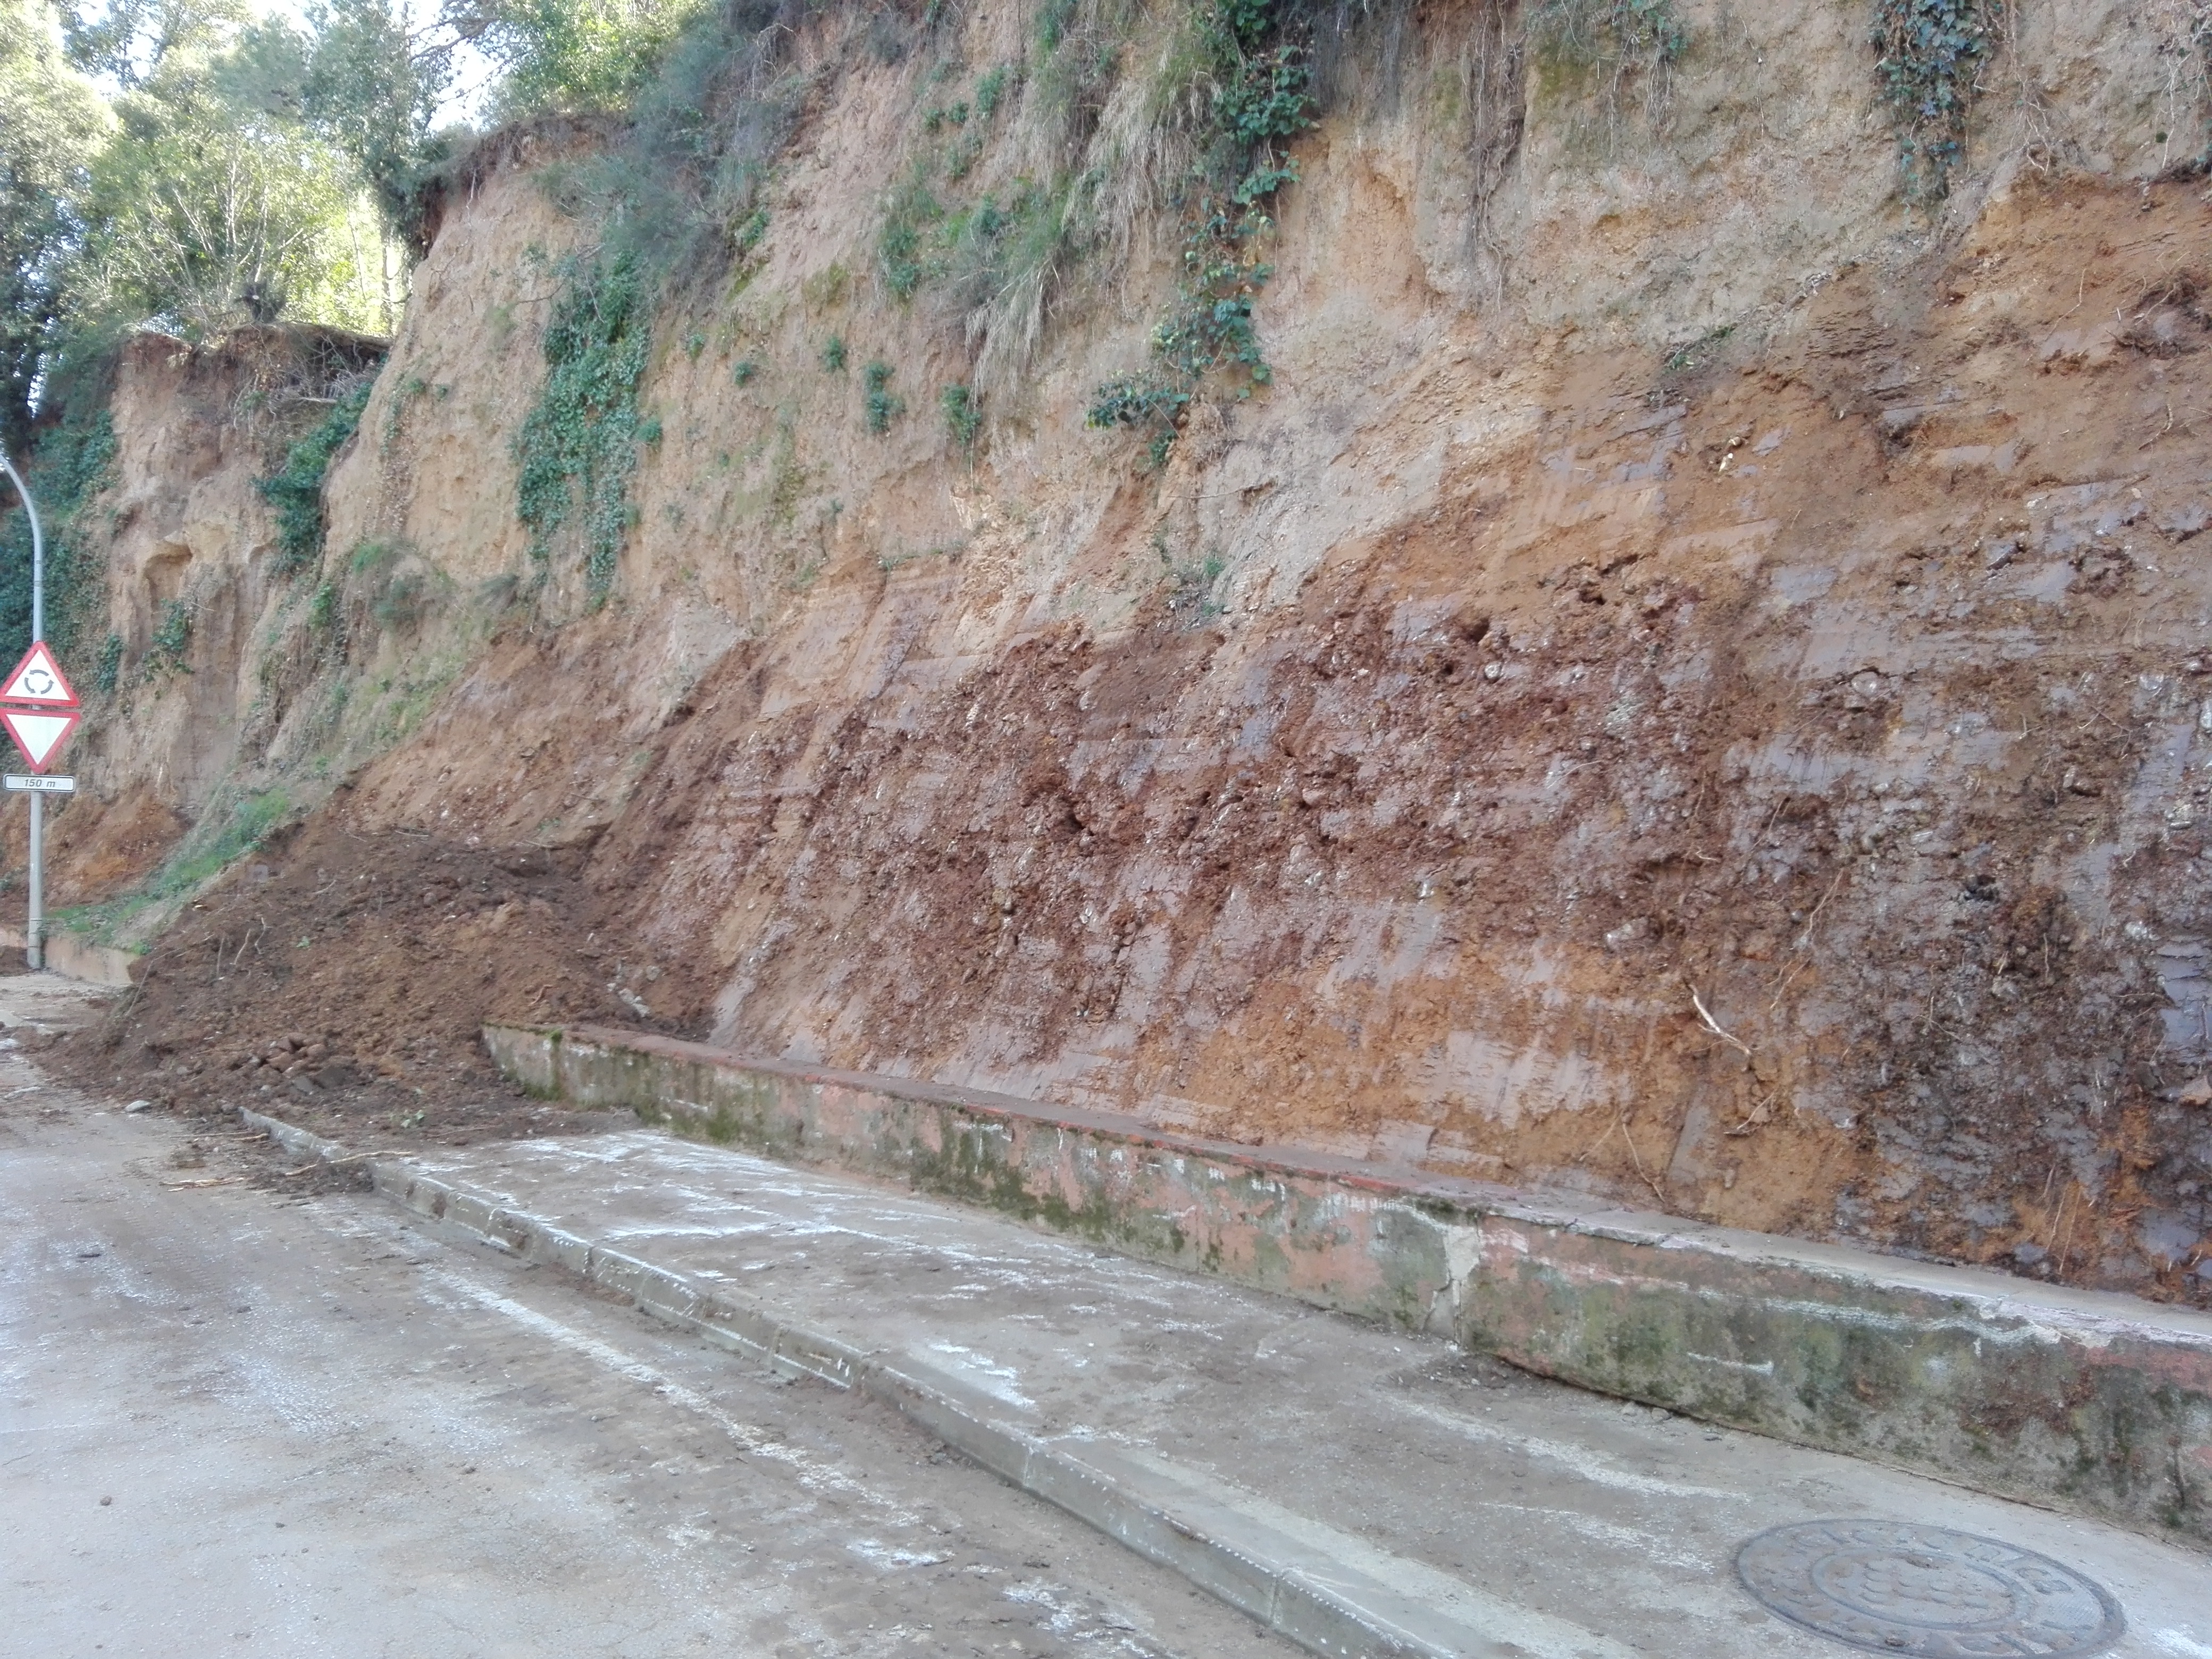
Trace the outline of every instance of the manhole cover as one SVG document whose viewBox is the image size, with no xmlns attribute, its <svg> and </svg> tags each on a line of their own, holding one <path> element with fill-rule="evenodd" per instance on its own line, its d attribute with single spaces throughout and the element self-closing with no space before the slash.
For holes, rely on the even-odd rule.
<svg viewBox="0 0 2212 1659">
<path fill-rule="evenodd" d="M 1762 1604 L 1795 1624 L 1858 1648 L 1882 1653 L 1977 1659 L 2063 1659 L 2091 1653 L 2118 1639 L 2126 1626 L 2119 1605 L 2101 1587 L 2049 1558 L 1993 1540 L 1936 1528 L 1881 1521 L 1835 1521 L 1778 1527 L 1752 1537 L 1739 1552 L 1736 1567 L 1742 1583 Z"/>
</svg>

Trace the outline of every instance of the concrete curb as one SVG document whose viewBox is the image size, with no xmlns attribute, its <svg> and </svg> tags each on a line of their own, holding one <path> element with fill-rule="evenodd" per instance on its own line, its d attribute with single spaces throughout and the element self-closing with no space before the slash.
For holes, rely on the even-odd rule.
<svg viewBox="0 0 2212 1659">
<path fill-rule="evenodd" d="M 1211 1273 L 1336 1310 L 1437 1334 L 1546 1376 L 1732 1426 L 1933 1474 L 1980 1491 L 2098 1516 L 2140 1529 L 2212 1544 L 2212 1318 L 2136 1299 L 1717 1227 L 1290 1148 L 1236 1146 L 1160 1130 L 1124 1115 L 1051 1107 L 984 1091 L 758 1060 L 676 1039 L 599 1027 L 535 1030 L 486 1026 L 484 1042 L 502 1070 L 535 1092 L 590 1107 L 627 1107 L 681 1133 L 888 1180 L 1182 1268 Z"/>
<path fill-rule="evenodd" d="M 1004 1404 L 906 1354 L 862 1351 L 774 1316 L 750 1301 L 576 1235 L 488 1195 L 421 1172 L 402 1158 L 363 1158 L 374 1189 L 415 1214 L 512 1256 L 569 1273 L 625 1296 L 654 1316 L 786 1375 L 812 1378 L 873 1398 L 1007 1482 L 1063 1510 L 1310 1652 L 1339 1659 L 1633 1659 L 1629 1649 L 1561 1620 L 1502 1602 L 1421 1564 L 1385 1554 L 1352 1535 L 1290 1515 L 1136 1451 L 1092 1440 L 1046 1437 L 1007 1416 Z M 296 1155 L 332 1163 L 347 1156 L 341 1145 L 243 1107 L 240 1120 Z"/>
</svg>

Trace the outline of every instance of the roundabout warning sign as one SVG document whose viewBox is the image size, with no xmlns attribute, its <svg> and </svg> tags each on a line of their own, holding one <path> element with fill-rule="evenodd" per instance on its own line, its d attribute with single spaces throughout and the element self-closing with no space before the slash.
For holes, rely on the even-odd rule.
<svg viewBox="0 0 2212 1659">
<path fill-rule="evenodd" d="M 0 718 L 33 774 L 43 774 L 56 758 L 81 720 L 79 702 L 45 641 L 36 641 L 0 686 Z"/>
<path fill-rule="evenodd" d="M 34 705 L 44 708 L 76 709 L 80 702 L 44 641 L 35 641 L 0 689 L 0 703 Z"/>
</svg>

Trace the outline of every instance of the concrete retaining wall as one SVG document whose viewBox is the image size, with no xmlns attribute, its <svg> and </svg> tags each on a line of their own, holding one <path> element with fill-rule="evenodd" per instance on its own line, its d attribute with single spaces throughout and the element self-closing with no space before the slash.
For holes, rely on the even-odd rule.
<svg viewBox="0 0 2212 1659">
<path fill-rule="evenodd" d="M 1291 1149 L 1244 1147 L 1154 1130 L 1135 1120 L 923 1083 L 755 1060 L 696 1043 L 594 1027 L 546 1030 L 486 1027 L 486 1045 L 507 1073 L 534 1091 L 587 1106 L 629 1107 L 684 1134 L 889 1179 L 1179 1267 L 1222 1274 L 1334 1310 L 1435 1333 L 1545 1375 L 1731 1425 L 1930 1473 L 1971 1486 L 2212 1544 L 2212 1319 L 2139 1301 L 1693 1224 Z"/>
<path fill-rule="evenodd" d="M 64 976 L 115 988 L 128 988 L 143 975 L 144 958 L 130 951 L 99 945 L 67 932 L 50 931 L 45 939 L 46 969 Z M 27 932 L 21 927 L 0 927 L 0 948 L 21 951 L 27 948 Z"/>
</svg>

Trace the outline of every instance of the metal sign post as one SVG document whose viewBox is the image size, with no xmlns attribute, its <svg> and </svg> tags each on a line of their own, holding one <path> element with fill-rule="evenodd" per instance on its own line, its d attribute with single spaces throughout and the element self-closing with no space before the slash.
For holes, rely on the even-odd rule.
<svg viewBox="0 0 2212 1659">
<path fill-rule="evenodd" d="M 44 793 L 32 793 L 29 805 L 28 860 L 28 902 L 27 964 L 33 972 L 43 968 L 43 836 Z M 5 453 L 0 451 L 0 463 L 22 502 L 31 526 L 33 550 L 31 635 L 34 644 L 43 641 L 43 532 L 34 502 L 24 480 Z"/>
</svg>

